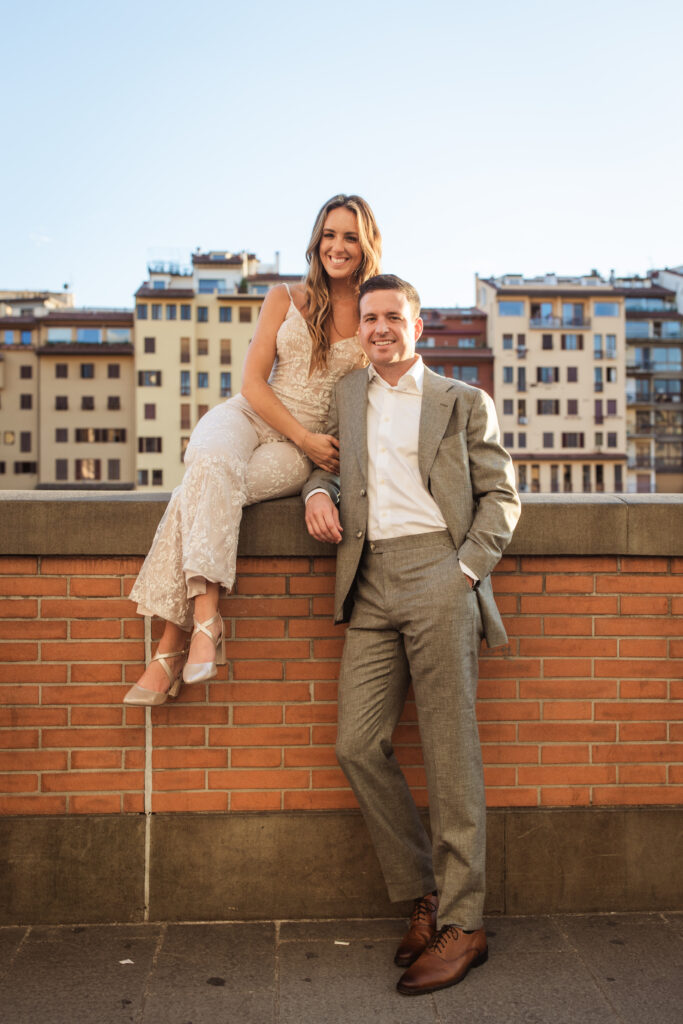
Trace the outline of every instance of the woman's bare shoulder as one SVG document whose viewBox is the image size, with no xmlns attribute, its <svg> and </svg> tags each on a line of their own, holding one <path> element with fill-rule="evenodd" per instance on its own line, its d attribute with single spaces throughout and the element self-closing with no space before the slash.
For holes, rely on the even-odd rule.
<svg viewBox="0 0 683 1024">
<path fill-rule="evenodd" d="M 293 302 L 297 309 L 302 313 L 307 303 L 305 284 L 301 281 L 289 284 L 289 290 Z"/>
</svg>

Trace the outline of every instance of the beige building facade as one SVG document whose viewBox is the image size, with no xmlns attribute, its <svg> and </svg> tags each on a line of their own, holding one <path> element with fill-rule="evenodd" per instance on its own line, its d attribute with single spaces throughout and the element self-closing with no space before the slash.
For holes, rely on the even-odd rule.
<svg viewBox="0 0 683 1024">
<path fill-rule="evenodd" d="M 519 490 L 523 492 L 620 492 L 626 489 L 625 321 L 623 296 L 595 272 L 581 279 L 551 275 L 534 279 L 510 274 L 499 278 L 476 278 L 477 306 L 487 314 L 488 347 L 494 352 L 494 393 L 503 442 L 513 457 Z"/>
</svg>

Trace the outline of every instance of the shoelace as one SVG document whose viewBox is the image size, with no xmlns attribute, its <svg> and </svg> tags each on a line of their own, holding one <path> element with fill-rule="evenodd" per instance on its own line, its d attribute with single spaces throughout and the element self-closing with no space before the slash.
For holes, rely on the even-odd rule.
<svg viewBox="0 0 683 1024">
<path fill-rule="evenodd" d="M 444 925 L 437 931 L 431 940 L 427 948 L 435 952 L 442 952 L 448 942 L 449 934 L 454 931 L 456 940 L 459 936 L 457 927 L 453 925 Z"/>
<path fill-rule="evenodd" d="M 427 920 L 434 911 L 435 907 L 429 899 L 428 897 L 423 897 L 416 901 L 411 917 L 411 926 L 416 925 L 422 921 Z"/>
</svg>

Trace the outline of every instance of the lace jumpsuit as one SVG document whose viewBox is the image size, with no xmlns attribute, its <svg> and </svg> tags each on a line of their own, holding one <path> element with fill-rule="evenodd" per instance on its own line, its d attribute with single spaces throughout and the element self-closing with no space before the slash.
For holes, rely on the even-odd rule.
<svg viewBox="0 0 683 1024">
<path fill-rule="evenodd" d="M 192 627 L 192 599 L 206 590 L 204 580 L 216 581 L 228 591 L 234 584 L 239 529 L 243 507 L 260 501 L 298 494 L 312 469 L 312 463 L 295 444 L 266 423 L 240 394 L 209 410 L 194 428 L 185 455 L 185 472 L 182 482 L 174 491 L 130 595 L 140 615 L 156 615 L 185 629 Z M 290 298 L 290 305 L 276 338 L 276 360 L 268 382 L 276 395 L 293 416 L 311 432 L 324 432 L 334 384 L 351 370 L 364 364 L 364 358 L 357 336 L 333 344 L 325 367 L 309 374 L 312 344 L 306 322 Z"/>
</svg>

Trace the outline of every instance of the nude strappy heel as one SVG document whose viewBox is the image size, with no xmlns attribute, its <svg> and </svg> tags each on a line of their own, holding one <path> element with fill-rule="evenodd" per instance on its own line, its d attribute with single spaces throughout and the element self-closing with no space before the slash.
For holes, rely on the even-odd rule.
<svg viewBox="0 0 683 1024">
<path fill-rule="evenodd" d="M 185 683 L 190 684 L 202 682 L 214 678 L 217 673 L 217 665 L 224 665 L 226 661 L 225 648 L 225 635 L 223 619 L 218 611 L 210 619 L 200 624 L 195 618 L 192 638 L 201 631 L 215 644 L 216 652 L 216 657 L 214 661 L 206 663 L 186 663 L 183 670 L 183 679 Z M 220 623 L 220 630 L 218 636 L 214 636 L 209 627 L 216 622 L 217 619 Z"/>
<path fill-rule="evenodd" d="M 127 692 L 123 699 L 124 704 L 139 706 L 156 706 L 165 703 L 168 698 L 176 698 L 181 690 L 183 679 L 183 670 L 182 665 L 175 676 L 168 662 L 187 654 L 187 647 L 180 651 L 156 653 L 151 660 L 160 662 L 169 680 L 169 689 L 163 692 L 153 691 L 136 684 Z"/>
</svg>

